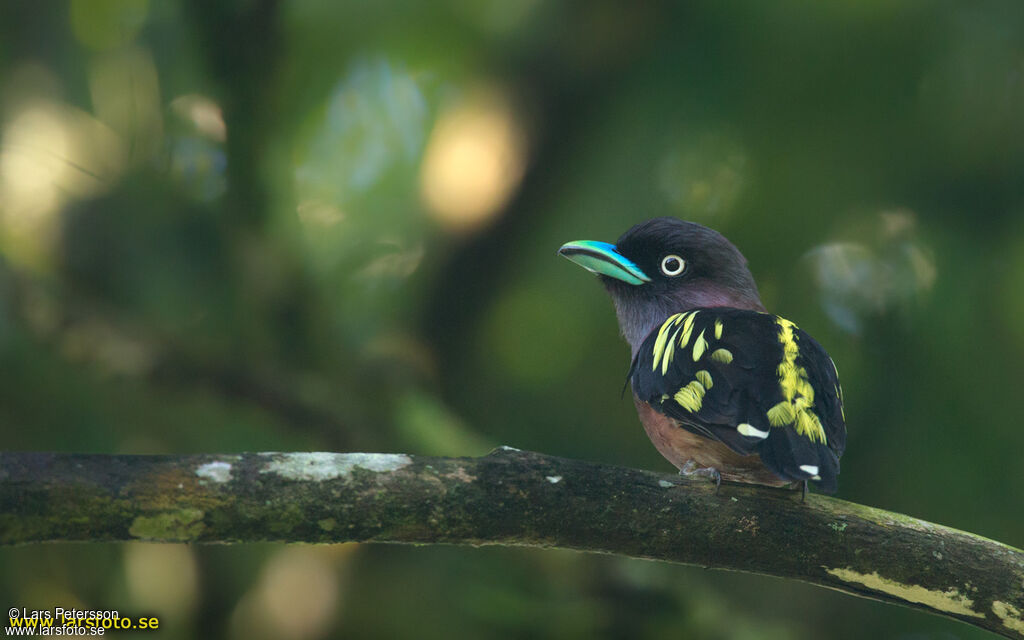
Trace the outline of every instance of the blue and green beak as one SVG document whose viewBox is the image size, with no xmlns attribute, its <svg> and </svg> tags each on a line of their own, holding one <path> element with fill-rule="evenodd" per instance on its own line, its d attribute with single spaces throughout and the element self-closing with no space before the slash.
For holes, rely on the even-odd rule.
<svg viewBox="0 0 1024 640">
<path fill-rule="evenodd" d="M 634 285 L 640 285 L 652 280 L 636 264 L 618 252 L 615 246 L 609 243 L 596 241 L 575 241 L 564 244 L 557 252 L 563 256 L 593 273 L 613 278 Z"/>
</svg>

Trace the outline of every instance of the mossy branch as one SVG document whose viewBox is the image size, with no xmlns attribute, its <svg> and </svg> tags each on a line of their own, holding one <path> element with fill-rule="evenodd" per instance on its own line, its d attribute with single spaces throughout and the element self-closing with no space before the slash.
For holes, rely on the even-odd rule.
<svg viewBox="0 0 1024 640">
<path fill-rule="evenodd" d="M 0 543 L 150 540 L 200 542 L 384 542 L 513 545 L 575 549 L 758 573 L 800 580 L 861 596 L 909 606 L 952 618 L 1013 638 L 1024 639 L 1024 552 L 975 535 L 890 512 L 817 495 L 802 501 L 799 492 L 724 484 L 717 493 L 713 485 L 672 476 L 502 448 L 482 458 L 437 458 L 391 454 L 259 453 L 232 455 L 155 456 L 0 453 Z"/>
</svg>

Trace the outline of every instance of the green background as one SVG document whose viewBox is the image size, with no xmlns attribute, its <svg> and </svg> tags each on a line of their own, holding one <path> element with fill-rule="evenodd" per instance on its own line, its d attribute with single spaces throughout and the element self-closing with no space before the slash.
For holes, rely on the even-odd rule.
<svg viewBox="0 0 1024 640">
<path fill-rule="evenodd" d="M 81 0 L 69 2 L 0 2 L 0 446 L 9 450 L 148 453 L 320 450 L 480 455 L 497 445 L 671 472 L 642 433 L 630 402 L 619 394 L 629 357 L 605 294 L 592 277 L 554 254 L 569 239 L 613 240 L 631 224 L 656 215 L 678 215 L 719 229 L 746 254 L 768 309 L 794 320 L 827 348 L 840 368 L 850 429 L 838 497 L 926 518 L 1020 546 L 1024 544 L 1022 395 L 1024 334 L 1024 14 L 1018 2 L 730 2 L 479 0 L 336 2 Z M 981 632 L 951 621 L 783 580 L 567 552 L 449 547 L 76 545 L 0 549 L 0 602 L 31 608 L 78 607 L 157 613 L 166 638 L 472 637 L 981 638 Z"/>
</svg>

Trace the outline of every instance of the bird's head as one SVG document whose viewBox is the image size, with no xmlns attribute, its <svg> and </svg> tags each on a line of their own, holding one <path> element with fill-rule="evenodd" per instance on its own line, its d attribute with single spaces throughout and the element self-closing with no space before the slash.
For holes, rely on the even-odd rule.
<svg viewBox="0 0 1024 640">
<path fill-rule="evenodd" d="M 558 250 L 561 255 L 599 276 L 614 301 L 621 331 L 635 352 L 651 329 L 673 313 L 704 307 L 727 307 L 763 310 L 756 285 L 744 257 L 734 245 L 718 232 L 698 224 L 663 216 L 637 224 L 622 235 L 614 245 L 605 242 L 579 241 L 566 243 Z"/>
</svg>

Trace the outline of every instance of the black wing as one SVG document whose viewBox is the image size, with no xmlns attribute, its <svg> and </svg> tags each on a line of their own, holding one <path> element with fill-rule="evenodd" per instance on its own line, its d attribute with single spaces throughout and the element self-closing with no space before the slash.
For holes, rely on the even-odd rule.
<svg viewBox="0 0 1024 640">
<path fill-rule="evenodd" d="M 744 455 L 758 453 L 768 468 L 784 479 L 795 481 L 814 479 L 824 491 L 834 491 L 839 470 L 838 458 L 845 447 L 845 424 L 836 369 L 824 349 L 807 334 L 785 319 L 759 312 L 724 308 L 709 308 L 673 315 L 645 339 L 633 362 L 629 375 L 635 394 L 657 410 L 679 421 L 687 430 L 725 443 L 730 449 Z"/>
</svg>

